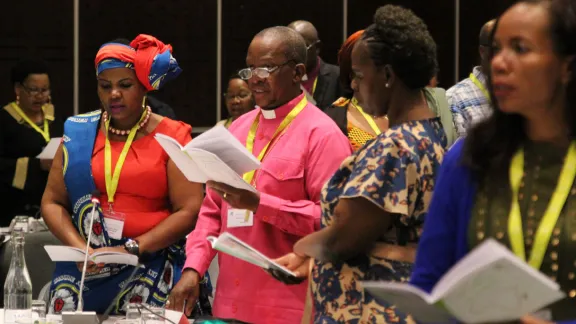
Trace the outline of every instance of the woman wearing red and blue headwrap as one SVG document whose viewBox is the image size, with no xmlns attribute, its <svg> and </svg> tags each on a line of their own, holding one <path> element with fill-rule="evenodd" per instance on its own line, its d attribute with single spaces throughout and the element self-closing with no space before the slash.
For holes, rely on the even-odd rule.
<svg viewBox="0 0 576 324">
<path fill-rule="evenodd" d="M 104 109 L 69 118 L 65 124 L 63 142 L 53 162 L 42 203 L 42 214 L 50 229 L 64 244 L 84 250 L 90 230 L 90 253 L 110 251 L 137 255 L 144 267 L 138 269 L 133 279 L 128 280 L 135 267 L 121 264 L 89 264 L 83 296 L 84 309 L 104 313 L 117 294 L 119 299 L 113 305 L 112 314 L 124 313 L 129 303 L 146 303 L 153 306 L 164 306 L 171 289 L 179 279 L 185 255 L 182 245 L 186 236 L 194 227 L 203 197 L 202 184 L 189 182 L 170 159 L 154 138 L 155 134 L 166 134 L 184 145 L 191 140 L 191 129 L 189 125 L 154 114 L 147 104 L 146 95 L 149 91 L 158 89 L 181 72 L 172 54 L 172 48 L 151 36 L 141 34 L 129 44 L 107 43 L 101 47 L 95 59 L 99 98 Z M 76 310 L 77 306 L 82 264 L 58 262 L 51 285 L 50 313 Z M 211 313 L 208 298 L 211 288 L 207 280 L 195 309 L 198 316 Z M 101 204 L 90 228 L 93 195 L 97 195 Z"/>
</svg>

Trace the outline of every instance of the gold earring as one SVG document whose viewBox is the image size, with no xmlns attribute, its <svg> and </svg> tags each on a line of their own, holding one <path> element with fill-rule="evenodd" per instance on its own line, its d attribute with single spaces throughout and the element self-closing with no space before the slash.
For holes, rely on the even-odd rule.
<svg viewBox="0 0 576 324">
<path fill-rule="evenodd" d="M 19 107 L 20 101 L 19 103 L 20 98 L 18 94 L 16 97 L 16 105 L 18 105 Z"/>
<path fill-rule="evenodd" d="M 143 97 L 142 105 L 142 109 L 145 110 L 146 108 L 146 96 Z"/>
</svg>

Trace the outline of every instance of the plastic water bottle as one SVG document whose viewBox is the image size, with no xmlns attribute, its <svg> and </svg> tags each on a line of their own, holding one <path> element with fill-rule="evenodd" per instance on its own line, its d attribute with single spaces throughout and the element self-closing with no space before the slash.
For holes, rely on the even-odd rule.
<svg viewBox="0 0 576 324">
<path fill-rule="evenodd" d="M 15 228 L 12 233 L 11 241 L 13 248 L 11 263 L 4 286 L 4 323 L 14 323 L 21 318 L 29 318 L 31 315 L 32 293 L 32 286 L 25 260 L 24 246 L 25 242 L 24 233 L 22 229 Z"/>
</svg>

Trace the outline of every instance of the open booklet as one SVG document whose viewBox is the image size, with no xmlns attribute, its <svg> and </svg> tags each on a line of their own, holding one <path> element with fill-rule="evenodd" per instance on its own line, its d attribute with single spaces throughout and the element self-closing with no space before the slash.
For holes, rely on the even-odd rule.
<svg viewBox="0 0 576 324">
<path fill-rule="evenodd" d="M 67 246 L 47 245 L 44 248 L 53 262 L 84 262 L 85 256 L 84 250 L 77 248 Z M 96 263 L 117 264 L 138 265 L 138 257 L 132 254 L 116 252 L 97 252 L 89 256 L 88 260 Z"/>
<path fill-rule="evenodd" d="M 195 138 L 183 147 L 175 139 L 163 134 L 156 134 L 155 138 L 189 181 L 205 183 L 209 180 L 224 183 L 236 188 L 255 191 L 253 187 L 242 179 L 242 175 L 247 172 L 260 168 L 260 163 L 223 125 L 218 125 L 207 131 Z"/>
<path fill-rule="evenodd" d="M 291 271 L 275 262 L 258 251 L 246 243 L 227 232 L 223 232 L 219 237 L 209 236 L 207 239 L 211 244 L 214 249 L 243 260 L 266 270 L 274 270 L 282 272 L 286 275 L 296 277 L 296 275 Z"/>
<path fill-rule="evenodd" d="M 427 323 L 445 323 L 455 319 L 466 324 L 515 321 L 528 314 L 533 314 L 565 296 L 556 283 L 518 258 L 504 246 L 492 239 L 488 239 L 462 259 L 444 275 L 429 294 L 414 286 L 404 283 L 380 282 L 362 282 L 364 289 L 377 298 L 396 305 L 399 310 L 412 315 L 417 321 Z"/>
<path fill-rule="evenodd" d="M 55 138 L 51 138 L 50 140 L 44 148 L 43 151 L 35 158 L 42 159 L 46 159 L 50 160 L 53 159 L 62 141 L 62 137 L 59 137 Z"/>
</svg>

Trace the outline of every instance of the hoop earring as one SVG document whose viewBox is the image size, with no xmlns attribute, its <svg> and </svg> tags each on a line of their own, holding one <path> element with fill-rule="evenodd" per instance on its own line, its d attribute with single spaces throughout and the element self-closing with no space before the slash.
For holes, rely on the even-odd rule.
<svg viewBox="0 0 576 324">
<path fill-rule="evenodd" d="M 145 110 L 146 108 L 146 96 L 143 97 L 142 105 L 142 109 Z"/>
</svg>

